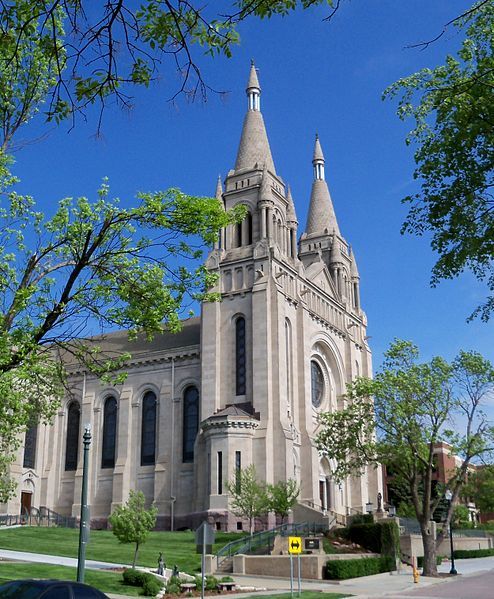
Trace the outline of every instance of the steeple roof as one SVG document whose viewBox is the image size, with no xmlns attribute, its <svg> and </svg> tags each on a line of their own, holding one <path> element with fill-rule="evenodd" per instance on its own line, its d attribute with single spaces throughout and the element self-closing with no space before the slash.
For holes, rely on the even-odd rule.
<svg viewBox="0 0 494 599">
<path fill-rule="evenodd" d="M 218 200 L 222 200 L 223 189 L 222 184 L 221 177 L 219 174 L 218 176 L 216 189 L 215 196 Z"/>
<path fill-rule="evenodd" d="M 246 90 L 253 89 L 257 89 L 260 91 L 260 87 L 256 69 L 254 63 L 254 61 L 251 62 L 251 67 L 248 81 Z"/>
<path fill-rule="evenodd" d="M 316 134 L 315 143 L 313 157 L 313 162 L 318 161 L 323 161 L 324 163 L 324 157 L 319 139 L 319 137 L 317 133 Z"/>
<path fill-rule="evenodd" d="M 307 221 L 306 230 L 306 235 L 327 234 L 332 234 L 333 232 L 340 235 L 339 229 L 333 205 L 328 187 L 324 177 L 324 168 L 320 168 L 320 164 L 324 165 L 324 158 L 318 136 L 316 136 L 314 151 L 313 163 L 315 168 L 314 173 L 314 180 L 312 186 L 311 197 Z"/>
<path fill-rule="evenodd" d="M 248 104 L 248 110 L 245 117 L 240 141 L 235 166 L 235 171 L 246 169 L 262 168 L 264 164 L 271 173 L 276 174 L 275 168 L 263 119 L 260 109 L 260 88 L 256 70 L 252 63 L 246 90 L 249 101 Z"/>
<path fill-rule="evenodd" d="M 288 222 L 298 222 L 297 218 L 294 204 L 291 192 L 290 186 L 288 186 L 286 198 L 288 203 L 287 208 L 286 217 Z"/>
</svg>

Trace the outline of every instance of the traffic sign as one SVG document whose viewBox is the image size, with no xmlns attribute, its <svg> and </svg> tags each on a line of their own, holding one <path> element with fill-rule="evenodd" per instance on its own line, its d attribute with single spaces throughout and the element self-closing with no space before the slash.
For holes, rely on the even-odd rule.
<svg viewBox="0 0 494 599">
<path fill-rule="evenodd" d="M 288 549 L 290 554 L 300 554 L 302 551 L 302 542 L 301 537 L 294 537 L 290 536 L 288 540 Z"/>
</svg>

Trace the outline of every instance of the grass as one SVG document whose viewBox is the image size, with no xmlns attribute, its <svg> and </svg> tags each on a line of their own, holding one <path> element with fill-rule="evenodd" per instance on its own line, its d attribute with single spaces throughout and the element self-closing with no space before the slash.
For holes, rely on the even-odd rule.
<svg viewBox="0 0 494 599">
<path fill-rule="evenodd" d="M 35 527 L 23 527 L 6 530 L 0 530 L 0 548 L 5 549 L 63 556 L 77 558 L 78 550 L 78 529 Z M 162 551 L 167 568 L 176 564 L 180 570 L 192 573 L 200 570 L 201 555 L 195 553 L 195 533 L 190 531 L 184 532 L 151 532 L 145 543 L 140 546 L 137 566 L 156 567 L 159 555 Z M 86 551 L 86 559 L 121 564 L 132 564 L 134 544 L 120 544 L 111 531 L 91 531 Z M 218 532 L 215 537 L 216 543 L 213 548 L 214 553 L 222 546 L 231 541 L 239 538 L 239 533 L 224 533 Z"/>
<path fill-rule="evenodd" d="M 1 562 L 0 573 L 0 584 L 11 580 L 27 578 L 31 578 L 71 580 L 76 580 L 77 572 L 75 568 L 34 563 L 11 563 Z M 84 582 L 97 588 L 106 593 L 112 593 L 131 596 L 138 596 L 140 588 L 136 587 L 132 587 L 124 585 L 121 573 L 106 572 L 91 570 L 86 570 Z"/>
</svg>

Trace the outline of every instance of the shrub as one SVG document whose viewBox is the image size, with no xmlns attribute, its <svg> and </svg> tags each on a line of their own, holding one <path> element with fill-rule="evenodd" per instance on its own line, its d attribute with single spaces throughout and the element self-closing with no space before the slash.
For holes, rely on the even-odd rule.
<svg viewBox="0 0 494 599">
<path fill-rule="evenodd" d="M 385 521 L 377 523 L 353 524 L 348 528 L 348 536 L 350 540 L 373 552 L 393 556 L 399 553 L 399 531 L 395 521 Z"/>
<path fill-rule="evenodd" d="M 205 578 L 205 589 L 208 590 L 216 590 L 217 588 L 218 580 L 215 576 L 211 575 L 207 575 Z"/>
<path fill-rule="evenodd" d="M 485 549 L 467 550 L 455 550 L 453 553 L 455 559 L 459 559 L 478 558 L 483 557 L 494 556 L 494 548 L 489 549 Z"/>
<path fill-rule="evenodd" d="M 153 597 L 157 595 L 161 590 L 163 585 L 156 577 L 151 574 L 147 574 L 144 579 L 143 584 L 143 589 L 142 594 L 147 596 L 151 596 Z"/>
<path fill-rule="evenodd" d="M 423 568 L 424 557 L 422 556 L 418 556 L 417 559 L 417 567 L 419 568 Z M 439 565 L 442 563 L 443 557 L 441 556 L 436 556 L 436 564 Z"/>
<path fill-rule="evenodd" d="M 390 556 L 380 556 L 382 557 L 342 560 L 331 560 L 326 563 L 325 576 L 328 579 L 342 580 L 386 572 L 391 571 L 395 569 L 395 560 Z"/>
<path fill-rule="evenodd" d="M 131 586 L 143 586 L 144 580 L 146 573 L 135 569 L 136 568 L 128 568 L 130 569 L 125 569 L 122 575 L 123 576 L 124 584 Z"/>
<path fill-rule="evenodd" d="M 166 585 L 166 592 L 170 594 L 180 594 L 181 590 L 181 581 L 179 577 L 175 576 L 171 576 Z"/>
<path fill-rule="evenodd" d="M 351 516 L 351 521 L 350 526 L 353 526 L 359 524 L 372 524 L 374 523 L 374 519 L 372 514 L 359 514 L 352 517 Z"/>
<path fill-rule="evenodd" d="M 221 582 L 234 582 L 234 579 L 230 576 L 224 576 L 221 578 Z"/>
</svg>

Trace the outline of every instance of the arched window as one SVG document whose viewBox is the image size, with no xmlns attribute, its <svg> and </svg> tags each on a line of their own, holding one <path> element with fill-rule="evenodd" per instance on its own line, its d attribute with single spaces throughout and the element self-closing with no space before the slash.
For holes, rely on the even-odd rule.
<svg viewBox="0 0 494 599">
<path fill-rule="evenodd" d="M 80 428 L 80 404 L 76 401 L 72 401 L 68 407 L 67 430 L 66 440 L 65 469 L 67 471 L 73 471 L 77 469 L 78 455 Z"/>
<path fill-rule="evenodd" d="M 142 405 L 142 416 L 141 439 L 141 465 L 151 465 L 155 463 L 156 426 L 156 396 L 153 392 L 149 391 L 144 394 Z"/>
<path fill-rule="evenodd" d="M 232 238 L 232 248 L 236 248 L 241 247 L 241 223 L 237 223 L 233 225 Z"/>
<path fill-rule="evenodd" d="M 194 445 L 197 434 L 199 421 L 199 394 L 198 389 L 194 386 L 189 386 L 184 390 L 183 405 L 183 462 L 192 462 L 194 458 Z"/>
<path fill-rule="evenodd" d="M 321 405 L 323 397 L 324 391 L 324 376 L 321 367 L 315 360 L 311 360 L 311 393 L 312 405 L 317 408 Z"/>
<path fill-rule="evenodd" d="M 37 423 L 34 419 L 30 424 L 26 431 L 25 436 L 24 446 L 23 467 L 26 468 L 34 468 L 35 466 L 36 451 L 37 437 Z"/>
<path fill-rule="evenodd" d="M 235 324 L 236 329 L 235 331 L 236 335 L 235 339 L 236 371 L 236 395 L 245 395 L 246 391 L 246 333 L 245 318 L 241 317 L 237 317 Z"/>
<path fill-rule="evenodd" d="M 101 468 L 113 468 L 115 464 L 116 436 L 117 430 L 117 400 L 113 397 L 108 397 L 105 401 L 104 407 L 103 428 L 102 457 Z"/>
</svg>

